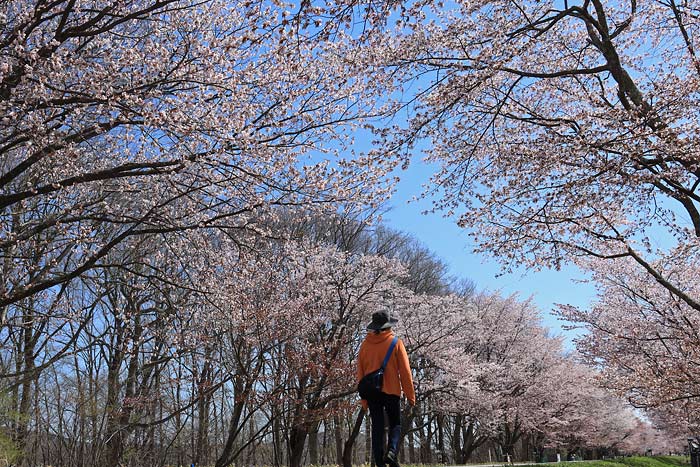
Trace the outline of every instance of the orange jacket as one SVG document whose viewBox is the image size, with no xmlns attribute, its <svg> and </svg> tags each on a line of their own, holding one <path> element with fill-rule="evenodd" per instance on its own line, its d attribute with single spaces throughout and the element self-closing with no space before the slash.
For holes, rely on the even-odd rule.
<svg viewBox="0 0 700 467">
<path fill-rule="evenodd" d="M 399 339 L 386 366 L 383 378 L 382 392 L 395 395 L 401 396 L 402 389 L 411 405 L 415 405 L 415 394 L 410 366 L 404 343 Z M 380 368 L 390 345 L 394 337 L 394 333 L 390 330 L 386 330 L 378 334 L 372 331 L 368 333 L 360 348 L 357 369 L 357 379 L 358 383 L 363 376 Z M 367 401 L 362 400 L 362 406 L 367 410 Z"/>
</svg>

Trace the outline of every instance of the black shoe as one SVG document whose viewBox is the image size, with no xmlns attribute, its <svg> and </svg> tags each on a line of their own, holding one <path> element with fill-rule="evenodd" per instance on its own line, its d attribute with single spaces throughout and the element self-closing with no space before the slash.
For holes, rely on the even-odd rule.
<svg viewBox="0 0 700 467">
<path fill-rule="evenodd" d="M 398 461 L 397 454 L 396 452 L 392 450 L 388 450 L 384 457 L 384 461 L 388 464 L 389 467 L 400 467 L 400 465 Z"/>
</svg>

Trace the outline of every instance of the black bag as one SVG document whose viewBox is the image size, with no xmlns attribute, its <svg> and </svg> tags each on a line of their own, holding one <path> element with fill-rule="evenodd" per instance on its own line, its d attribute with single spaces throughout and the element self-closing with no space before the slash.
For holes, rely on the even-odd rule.
<svg viewBox="0 0 700 467">
<path fill-rule="evenodd" d="M 357 389 L 361 399 L 366 400 L 375 400 L 380 396 L 383 382 L 384 371 L 393 350 L 398 340 L 398 336 L 395 336 L 388 350 L 381 367 L 373 372 L 367 374 L 359 381 Z"/>
<path fill-rule="evenodd" d="M 361 399 L 368 400 L 374 400 L 378 398 L 381 392 L 383 381 L 384 368 L 380 368 L 364 376 L 360 381 L 357 388 Z"/>
</svg>

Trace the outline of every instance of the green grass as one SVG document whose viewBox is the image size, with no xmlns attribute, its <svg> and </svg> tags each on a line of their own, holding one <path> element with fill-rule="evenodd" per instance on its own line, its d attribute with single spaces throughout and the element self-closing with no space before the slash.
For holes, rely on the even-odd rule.
<svg viewBox="0 0 700 467">
<path fill-rule="evenodd" d="M 598 460 L 577 462 L 573 464 L 569 462 L 564 462 L 548 464 L 554 467 L 572 467 L 576 466 L 585 467 L 686 467 L 690 466 L 688 457 L 678 456 L 651 456 L 649 457 L 639 456 L 633 457 L 622 457 L 606 460 Z"/>
<path fill-rule="evenodd" d="M 670 465 L 682 467 L 686 467 L 690 465 L 689 457 L 685 456 L 655 456 L 654 459 L 658 459 L 660 461 Z"/>
<path fill-rule="evenodd" d="M 595 460 L 591 461 L 582 461 L 574 463 L 568 462 L 563 462 L 547 464 L 548 465 L 559 467 L 586 466 L 584 467 L 626 467 L 625 464 L 619 463 L 609 460 Z"/>
</svg>

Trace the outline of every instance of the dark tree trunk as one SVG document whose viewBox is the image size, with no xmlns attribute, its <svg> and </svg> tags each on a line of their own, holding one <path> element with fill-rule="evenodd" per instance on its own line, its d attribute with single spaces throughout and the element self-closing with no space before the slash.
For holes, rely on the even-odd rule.
<svg viewBox="0 0 700 467">
<path fill-rule="evenodd" d="M 106 437 L 105 445 L 106 449 L 106 456 L 103 465 L 116 466 L 120 462 L 121 452 L 121 439 L 122 435 L 118 423 L 120 407 L 119 402 L 120 385 L 119 376 L 119 372 L 122 361 L 122 335 L 121 324 L 118 322 L 115 340 L 112 344 L 113 353 L 108 364 L 107 383 L 106 416 L 107 416 Z M 116 454 L 117 459 L 113 459 Z"/>
<path fill-rule="evenodd" d="M 466 461 L 462 447 L 462 434 L 463 416 L 458 414 L 455 418 L 453 434 L 452 439 L 452 449 L 455 461 L 456 464 L 460 465 L 465 463 Z"/>
<path fill-rule="evenodd" d="M 289 467 L 300 467 L 302 466 L 304 450 L 308 433 L 308 428 L 303 425 L 296 425 L 290 430 L 289 439 Z"/>
<path fill-rule="evenodd" d="M 334 427 L 334 432 L 336 452 L 336 459 L 337 465 L 343 465 L 343 440 L 342 427 L 340 419 L 337 415 L 333 417 Z"/>
<path fill-rule="evenodd" d="M 28 433 L 28 425 L 30 418 L 30 413 L 32 397 L 32 386 L 38 375 L 35 375 L 35 367 L 34 352 L 39 331 L 35 334 L 32 325 L 34 319 L 30 303 L 29 310 L 24 317 L 24 327 L 22 331 L 23 337 L 23 381 L 21 387 L 21 395 L 18 412 L 16 418 L 17 429 L 16 430 L 16 442 L 20 452 L 20 457 L 15 461 L 21 463 L 27 452 L 26 442 Z"/>
<path fill-rule="evenodd" d="M 429 416 L 428 421 L 426 428 L 427 432 L 425 436 L 421 447 L 422 453 L 423 462 L 427 464 L 432 464 L 433 462 L 432 450 L 431 447 L 434 433 L 433 428 L 433 421 Z"/>
<path fill-rule="evenodd" d="M 273 409 L 274 414 L 272 423 L 273 429 L 273 445 L 274 463 L 275 467 L 278 467 L 284 463 L 283 452 L 281 442 L 283 438 L 282 434 L 280 418 L 280 414 L 278 410 Z"/>
<path fill-rule="evenodd" d="M 352 430 L 347 440 L 344 444 L 344 447 L 342 457 L 342 467 L 352 467 L 352 457 L 353 447 L 361 429 L 362 423 L 365 417 L 366 411 L 361 408 L 359 412 Z"/>
<path fill-rule="evenodd" d="M 508 459 L 509 456 L 511 462 L 515 461 L 515 446 L 522 434 L 519 428 L 519 423 L 516 419 L 512 426 L 508 423 L 505 423 L 502 428 L 499 438 L 499 443 L 504 455 Z"/>
<path fill-rule="evenodd" d="M 436 417 L 437 426 L 438 444 L 438 448 L 440 455 L 440 462 L 443 464 L 447 464 L 446 450 L 445 448 L 444 425 L 444 415 L 440 414 Z"/>
<path fill-rule="evenodd" d="M 141 368 L 139 358 L 140 348 L 137 344 L 141 338 L 143 330 L 138 308 L 129 298 L 128 308 L 134 316 L 133 329 L 129 335 L 124 322 L 118 322 L 118 335 L 115 354 L 109 366 L 108 381 L 109 386 L 108 391 L 108 418 L 107 461 L 105 465 L 109 467 L 117 467 L 121 465 L 125 449 L 125 444 L 132 428 L 130 421 L 138 391 L 137 382 Z M 126 380 L 124 382 L 124 399 L 120 405 L 119 401 L 121 386 L 119 376 L 121 364 L 128 361 Z M 134 345 L 129 352 L 129 359 L 125 360 L 127 339 Z M 143 376 L 144 381 L 148 379 L 148 375 Z"/>
<path fill-rule="evenodd" d="M 211 380 L 210 376 L 211 368 L 211 348 L 207 348 L 205 352 L 205 361 L 200 378 L 198 382 L 198 392 L 197 413 L 199 418 L 198 422 L 195 452 L 193 463 L 198 466 L 201 463 L 208 464 L 209 456 L 209 449 L 208 445 L 209 433 L 209 412 L 211 399 L 211 395 L 207 394 Z"/>
<path fill-rule="evenodd" d="M 229 422 L 227 437 L 222 451 L 215 464 L 216 467 L 224 467 L 230 465 L 235 459 L 235 444 L 241 431 L 241 419 L 245 402 L 243 396 L 238 397 L 244 390 L 244 385 L 240 377 L 234 381 L 234 391 L 236 396 L 230 421 Z"/>
<path fill-rule="evenodd" d="M 418 430 L 419 446 L 419 455 L 420 463 L 428 463 L 426 451 L 428 447 L 428 442 L 426 436 L 426 426 L 421 423 Z"/>
<path fill-rule="evenodd" d="M 319 465 L 318 434 L 320 422 L 315 422 L 312 426 L 309 433 L 309 438 L 308 443 L 309 447 L 308 451 L 309 459 L 309 463 L 313 465 Z"/>
</svg>

